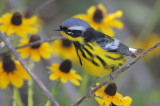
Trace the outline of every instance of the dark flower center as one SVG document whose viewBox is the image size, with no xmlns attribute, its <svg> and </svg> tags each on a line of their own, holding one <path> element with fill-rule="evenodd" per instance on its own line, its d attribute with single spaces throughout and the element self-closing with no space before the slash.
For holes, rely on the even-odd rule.
<svg viewBox="0 0 160 106">
<path fill-rule="evenodd" d="M 101 23 L 103 19 L 103 15 L 102 11 L 98 8 L 96 8 L 96 10 L 93 16 L 93 20 L 96 22 Z"/>
<path fill-rule="evenodd" d="M 19 12 L 15 12 L 12 17 L 11 19 L 11 23 L 14 25 L 18 25 L 17 26 L 22 24 L 22 17 L 20 13 Z"/>
<path fill-rule="evenodd" d="M 34 42 L 40 40 L 40 37 L 36 35 L 32 35 L 30 38 L 29 43 Z M 36 49 L 40 47 L 40 44 L 36 44 L 36 45 L 31 46 L 31 48 Z"/>
<path fill-rule="evenodd" d="M 62 72 L 69 73 L 71 69 L 72 65 L 70 60 L 64 60 L 61 64 L 59 68 Z"/>
<path fill-rule="evenodd" d="M 72 43 L 70 40 L 66 39 L 62 39 L 62 46 L 67 48 L 71 47 Z"/>
<path fill-rule="evenodd" d="M 116 94 L 117 88 L 116 84 L 114 83 L 110 83 L 105 89 L 104 91 L 107 95 L 114 96 Z"/>
<path fill-rule="evenodd" d="M 5 56 L 4 56 L 2 60 L 3 66 L 4 71 L 8 73 L 13 72 L 16 68 L 16 66 L 13 60 L 10 59 L 12 58 L 8 55 L 7 55 Z"/>
</svg>

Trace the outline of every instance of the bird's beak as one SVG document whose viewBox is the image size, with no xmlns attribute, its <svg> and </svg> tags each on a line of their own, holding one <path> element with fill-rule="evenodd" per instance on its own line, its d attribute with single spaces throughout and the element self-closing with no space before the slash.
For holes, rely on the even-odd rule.
<svg viewBox="0 0 160 106">
<path fill-rule="evenodd" d="M 61 31 L 60 27 L 56 27 L 58 28 L 53 28 L 54 31 Z"/>
</svg>

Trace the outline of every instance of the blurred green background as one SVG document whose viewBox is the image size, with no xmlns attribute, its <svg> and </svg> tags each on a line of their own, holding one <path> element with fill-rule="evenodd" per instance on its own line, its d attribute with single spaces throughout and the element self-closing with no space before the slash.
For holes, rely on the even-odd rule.
<svg viewBox="0 0 160 106">
<path fill-rule="evenodd" d="M 124 26 L 123 30 L 114 29 L 117 38 L 118 38 L 126 44 L 132 47 L 140 48 L 136 44 L 136 39 L 140 39 L 145 41 L 148 37 L 155 33 L 160 37 L 160 0 L 0 0 L 0 15 L 1 15 L 11 10 L 20 10 L 24 11 L 29 9 L 30 11 L 38 13 L 39 17 L 43 20 L 43 26 L 39 33 L 43 39 L 51 38 L 52 37 L 61 36 L 59 32 L 55 32 L 51 29 L 58 26 L 66 19 L 71 17 L 76 14 L 82 13 L 86 13 L 86 10 L 92 5 L 96 5 L 99 3 L 103 3 L 103 4 L 107 10 L 107 13 L 112 13 L 118 10 L 122 10 L 124 14 L 121 20 L 123 22 Z M 160 106 L 160 83 L 159 85 L 160 77 L 160 55 L 155 55 L 151 52 L 151 58 L 140 61 L 135 65 L 122 74 L 116 79 L 116 83 L 118 88 L 118 92 L 119 92 L 125 96 L 131 96 L 133 100 L 132 106 Z M 86 93 L 88 87 L 77 87 L 69 82 L 66 84 L 60 84 L 59 88 L 54 96 L 61 106 L 68 106 L 76 101 Z M 43 60 L 36 64 L 34 71 L 38 76 L 42 80 L 49 90 L 52 90 L 56 81 L 50 81 L 49 78 L 48 69 L 45 68 L 55 62 L 62 62 L 58 57 L 53 57 L 49 60 Z M 34 88 L 34 106 L 43 106 L 46 102 L 46 98 L 40 90 L 35 83 Z M 9 106 L 12 106 L 12 87 L 9 87 L 8 91 L 2 90 L 0 88 L 0 106 L 4 106 L 4 101 L 8 94 L 9 100 Z M 84 80 L 88 86 L 92 83 L 95 77 L 89 75 L 80 68 L 79 66 L 75 65 L 73 69 L 76 69 L 78 73 L 90 76 Z M 22 99 L 24 106 L 27 106 L 27 82 L 20 90 Z M 80 105 L 84 106 L 98 106 L 98 105 L 93 98 L 90 98 Z M 47 5 L 39 10 L 38 8 L 48 1 L 48 5 Z M 129 56 L 126 61 L 128 62 L 132 60 Z M 99 82 L 107 78 L 108 76 L 104 78 L 100 78 Z M 160 54 L 160 48 L 157 52 Z M 152 40 L 148 41 L 151 42 Z"/>
</svg>

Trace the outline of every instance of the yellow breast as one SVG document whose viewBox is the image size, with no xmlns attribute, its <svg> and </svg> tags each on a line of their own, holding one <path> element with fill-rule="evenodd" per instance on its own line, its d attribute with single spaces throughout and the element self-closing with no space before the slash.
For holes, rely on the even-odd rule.
<svg viewBox="0 0 160 106">
<path fill-rule="evenodd" d="M 85 70 L 90 74 L 96 76 L 104 76 L 115 70 L 121 65 L 125 63 L 125 56 L 118 54 L 107 52 L 100 47 L 95 43 L 89 43 L 85 45 L 84 45 L 79 49 L 77 50 L 77 54 L 80 60 L 81 64 L 84 69 Z"/>
</svg>

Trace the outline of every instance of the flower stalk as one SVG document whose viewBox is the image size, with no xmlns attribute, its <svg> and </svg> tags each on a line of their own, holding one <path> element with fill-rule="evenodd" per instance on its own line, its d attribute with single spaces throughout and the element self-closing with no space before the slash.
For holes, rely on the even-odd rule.
<svg viewBox="0 0 160 106">
<path fill-rule="evenodd" d="M 87 88 L 88 83 L 89 79 L 88 73 L 87 75 L 85 71 L 83 71 L 83 78 L 82 76 L 83 80 L 84 81 L 82 81 L 79 93 L 79 97 L 82 97 L 84 95 Z"/>
<path fill-rule="evenodd" d="M 56 92 L 58 87 L 60 84 L 60 79 L 59 79 L 56 84 L 51 93 L 54 98 L 55 91 Z M 46 104 L 44 105 L 46 106 L 50 106 L 50 104 L 51 104 L 49 100 L 48 100 Z"/>
<path fill-rule="evenodd" d="M 21 96 L 20 96 L 18 88 L 14 87 L 13 90 L 13 106 L 22 106 Z"/>
<path fill-rule="evenodd" d="M 33 106 L 33 83 L 32 79 L 29 79 L 28 82 L 28 106 Z M 34 63 L 30 57 L 29 62 L 29 66 L 31 70 L 32 68 L 32 71 L 34 67 Z"/>
<path fill-rule="evenodd" d="M 31 78 L 29 81 L 28 79 L 28 106 L 33 106 L 33 82 Z"/>
</svg>

